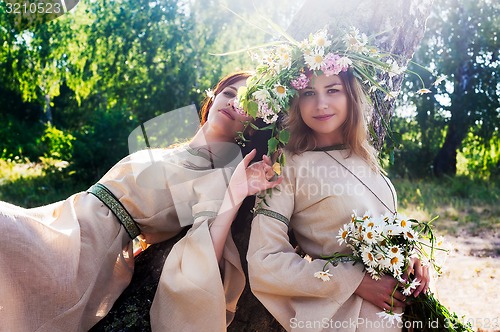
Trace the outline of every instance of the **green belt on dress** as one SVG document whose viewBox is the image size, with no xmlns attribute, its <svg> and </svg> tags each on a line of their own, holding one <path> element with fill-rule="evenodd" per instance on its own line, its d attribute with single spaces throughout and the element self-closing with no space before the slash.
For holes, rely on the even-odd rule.
<svg viewBox="0 0 500 332">
<path fill-rule="evenodd" d="M 87 191 L 95 196 L 110 209 L 124 227 L 131 239 L 135 238 L 142 233 L 131 216 L 125 208 L 113 194 L 110 190 L 100 183 L 96 183 L 90 187 Z"/>
</svg>

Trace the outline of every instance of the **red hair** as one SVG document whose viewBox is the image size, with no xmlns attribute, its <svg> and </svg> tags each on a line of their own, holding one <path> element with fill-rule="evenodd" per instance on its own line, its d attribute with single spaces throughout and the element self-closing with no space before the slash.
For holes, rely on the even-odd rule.
<svg viewBox="0 0 500 332">
<path fill-rule="evenodd" d="M 237 71 L 226 76 L 219 81 L 213 90 L 214 96 L 216 96 L 221 92 L 227 87 L 243 79 L 246 79 L 253 74 L 249 71 Z M 207 120 L 208 114 L 211 107 L 213 103 L 213 98 L 207 96 L 202 102 L 202 105 L 200 111 L 201 117 L 200 122 L 202 126 Z"/>
</svg>

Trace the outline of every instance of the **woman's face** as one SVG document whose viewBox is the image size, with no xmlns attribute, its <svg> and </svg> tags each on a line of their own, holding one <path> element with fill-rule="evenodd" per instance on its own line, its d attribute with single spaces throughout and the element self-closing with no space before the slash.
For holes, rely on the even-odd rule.
<svg viewBox="0 0 500 332">
<path fill-rule="evenodd" d="M 328 76 L 322 75 L 320 76 L 313 76 L 308 87 L 300 91 L 299 100 L 299 104 L 300 114 L 304 122 L 312 131 L 318 147 L 324 147 L 332 145 L 344 143 L 342 127 L 347 118 L 348 110 L 348 101 L 346 93 L 340 77 L 336 75 Z"/>
<path fill-rule="evenodd" d="M 246 82 L 246 77 L 224 88 L 221 92 L 216 95 L 211 107 L 210 107 L 207 118 L 207 122 L 212 129 L 216 130 L 220 135 L 229 138 L 226 140 L 231 141 L 236 137 L 236 133 L 243 130 L 245 121 L 250 121 L 253 117 L 238 113 L 233 106 L 237 95 L 238 88 L 244 86 Z"/>
</svg>

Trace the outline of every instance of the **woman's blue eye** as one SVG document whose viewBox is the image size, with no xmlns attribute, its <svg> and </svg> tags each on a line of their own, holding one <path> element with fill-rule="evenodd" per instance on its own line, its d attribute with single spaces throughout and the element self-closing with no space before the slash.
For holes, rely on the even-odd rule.
<svg viewBox="0 0 500 332">
<path fill-rule="evenodd" d="M 223 92 L 224 96 L 231 98 L 234 98 L 235 96 L 235 94 L 233 92 L 229 91 L 225 91 Z"/>
<path fill-rule="evenodd" d="M 314 91 L 306 91 L 301 95 L 307 97 L 309 96 L 313 96 L 314 95 Z"/>
<path fill-rule="evenodd" d="M 335 93 L 339 91 L 338 89 L 328 89 L 328 93 Z"/>
</svg>

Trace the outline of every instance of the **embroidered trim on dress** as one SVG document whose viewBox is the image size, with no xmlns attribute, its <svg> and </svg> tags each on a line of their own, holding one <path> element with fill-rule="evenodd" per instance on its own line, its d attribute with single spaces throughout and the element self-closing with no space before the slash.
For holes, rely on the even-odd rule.
<svg viewBox="0 0 500 332">
<path fill-rule="evenodd" d="M 100 183 L 96 183 L 90 187 L 87 191 L 95 196 L 110 209 L 124 227 L 131 239 L 135 238 L 142 233 L 139 228 L 133 219 L 123 205 L 119 201 L 112 193 L 110 190 Z"/>
<path fill-rule="evenodd" d="M 254 216 L 258 214 L 261 214 L 275 219 L 282 222 L 288 227 L 290 222 L 288 218 L 277 212 L 271 210 L 265 209 L 260 208 L 255 211 Z"/>
</svg>

